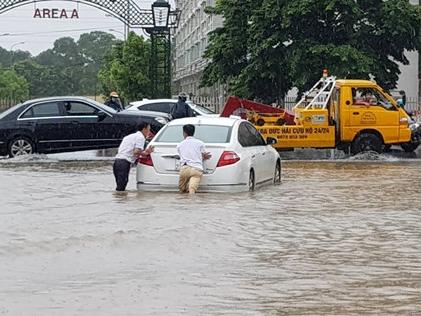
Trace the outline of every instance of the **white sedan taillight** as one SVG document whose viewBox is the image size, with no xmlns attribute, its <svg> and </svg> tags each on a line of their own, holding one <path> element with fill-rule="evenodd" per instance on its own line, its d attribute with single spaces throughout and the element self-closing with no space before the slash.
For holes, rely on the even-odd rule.
<svg viewBox="0 0 421 316">
<path fill-rule="evenodd" d="M 218 162 L 217 167 L 220 167 L 230 165 L 235 163 L 239 161 L 240 159 L 240 158 L 235 152 L 231 151 L 224 151 L 221 156 Z"/>
<path fill-rule="evenodd" d="M 153 162 L 151 156 L 152 155 L 148 155 L 148 156 L 141 157 L 138 159 L 138 163 L 141 164 L 149 166 L 153 166 Z"/>
</svg>

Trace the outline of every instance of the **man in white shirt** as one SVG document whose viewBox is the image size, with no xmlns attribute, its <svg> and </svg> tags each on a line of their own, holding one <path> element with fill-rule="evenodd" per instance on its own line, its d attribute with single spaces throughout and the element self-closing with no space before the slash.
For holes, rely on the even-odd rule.
<svg viewBox="0 0 421 316">
<path fill-rule="evenodd" d="M 210 153 L 206 152 L 205 148 L 205 144 L 201 141 L 193 137 L 195 130 L 195 125 L 188 124 L 183 126 L 184 140 L 177 146 L 178 154 L 179 152 L 181 166 L 179 180 L 179 190 L 184 193 L 188 192 L 192 194 L 196 193 L 200 183 L 203 173 L 203 160 L 207 160 L 211 157 Z"/>
<path fill-rule="evenodd" d="M 145 122 L 140 122 L 137 127 L 137 132 L 128 135 L 124 137 L 119 147 L 115 160 L 113 167 L 113 171 L 117 185 L 116 188 L 117 191 L 125 191 L 128 182 L 130 169 L 131 165 L 133 165 L 140 156 L 147 156 L 153 151 L 153 147 L 151 146 L 144 150 L 145 143 L 146 137 L 150 131 L 150 125 Z"/>
</svg>

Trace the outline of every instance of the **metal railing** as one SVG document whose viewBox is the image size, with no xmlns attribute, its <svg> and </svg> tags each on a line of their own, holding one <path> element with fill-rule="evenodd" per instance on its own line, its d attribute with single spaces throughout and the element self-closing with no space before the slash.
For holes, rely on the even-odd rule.
<svg viewBox="0 0 421 316">
<path fill-rule="evenodd" d="M 192 98 L 192 102 L 199 104 L 208 108 L 216 112 L 216 113 L 220 113 L 225 103 L 225 100 L 220 100 L 222 99 L 218 97 L 206 96 L 196 96 Z M 405 107 L 406 111 L 415 113 L 421 116 L 421 98 L 413 97 L 408 97 L 406 103 Z M 297 104 L 297 97 L 285 97 L 283 107 L 287 110 L 292 111 L 293 107 Z"/>
<path fill-rule="evenodd" d="M 8 98 L 10 99 L 0 99 L 0 111 L 2 111 L 10 107 L 19 103 L 20 101 L 12 99 Z"/>
<path fill-rule="evenodd" d="M 194 96 L 192 99 L 193 102 L 200 105 L 205 107 L 208 108 L 216 113 L 220 113 L 225 103 L 225 101 L 218 97 L 204 96 Z"/>
</svg>

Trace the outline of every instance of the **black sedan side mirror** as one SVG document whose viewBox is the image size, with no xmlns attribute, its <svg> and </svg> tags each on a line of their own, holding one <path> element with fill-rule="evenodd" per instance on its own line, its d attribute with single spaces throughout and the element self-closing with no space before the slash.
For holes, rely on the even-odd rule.
<svg viewBox="0 0 421 316">
<path fill-rule="evenodd" d="M 98 115 L 98 120 L 99 122 L 104 120 L 107 116 L 108 115 L 104 112 L 100 111 L 99 113 L 98 111 L 97 117 Z"/>
<path fill-rule="evenodd" d="M 266 141 L 268 145 L 273 145 L 277 143 L 277 139 L 276 139 L 272 137 L 267 137 Z"/>
</svg>

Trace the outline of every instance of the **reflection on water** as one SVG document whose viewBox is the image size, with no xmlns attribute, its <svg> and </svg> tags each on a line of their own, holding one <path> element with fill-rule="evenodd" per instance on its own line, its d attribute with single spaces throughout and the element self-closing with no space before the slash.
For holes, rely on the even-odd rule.
<svg viewBox="0 0 421 316">
<path fill-rule="evenodd" d="M 421 164 L 418 160 L 356 161 L 286 161 L 283 165 L 283 183 L 279 186 L 269 186 L 255 192 L 232 195 L 222 194 L 199 194 L 193 197 L 171 193 L 137 193 L 135 189 L 123 194 L 115 194 L 110 160 L 66 161 L 48 156 L 36 161 L 0 162 L 0 313 L 15 315 L 254 315 L 418 315 L 421 310 L 421 188 L 420 184 Z"/>
</svg>

